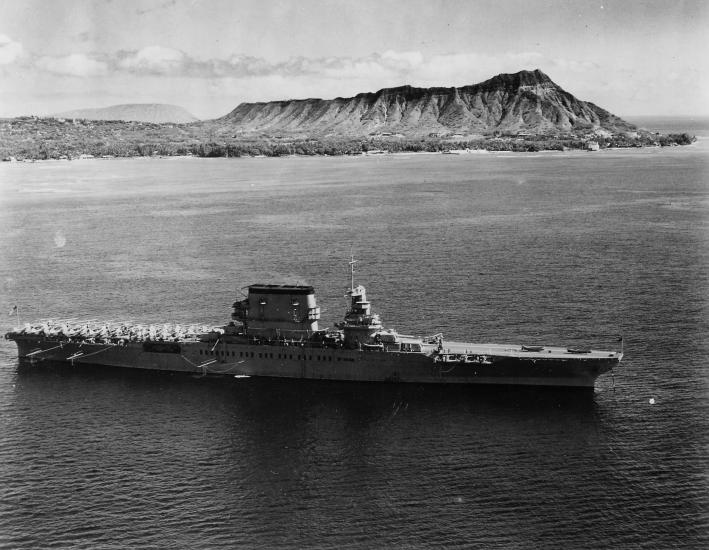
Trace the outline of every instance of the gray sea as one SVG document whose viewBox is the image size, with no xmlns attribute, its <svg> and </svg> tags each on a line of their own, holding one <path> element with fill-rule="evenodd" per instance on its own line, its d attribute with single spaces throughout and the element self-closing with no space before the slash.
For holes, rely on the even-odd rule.
<svg viewBox="0 0 709 550">
<path fill-rule="evenodd" d="M 7 313 L 17 304 L 21 322 L 52 316 L 151 322 L 224 323 L 245 286 L 259 282 L 314 284 L 326 326 L 342 319 L 351 252 L 359 261 L 355 275 L 387 325 L 409 334 L 435 334 L 478 342 L 544 343 L 618 349 L 621 334 L 626 357 L 614 374 L 601 377 L 594 392 L 501 388 L 461 388 L 222 378 L 45 365 L 18 367 L 14 343 L 0 341 L 0 548 L 706 548 L 709 544 L 709 138 L 689 147 L 533 154 L 399 155 L 354 158 L 118 159 L 0 164 L 0 303 L 6 331 L 17 321 Z M 687 129 L 685 121 L 645 121 L 664 131 Z M 709 125 L 699 120 L 693 133 L 709 137 Z"/>
</svg>

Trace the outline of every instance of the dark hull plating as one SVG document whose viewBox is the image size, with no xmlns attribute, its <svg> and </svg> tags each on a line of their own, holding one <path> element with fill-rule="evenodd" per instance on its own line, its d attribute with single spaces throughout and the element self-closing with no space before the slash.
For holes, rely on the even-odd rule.
<svg viewBox="0 0 709 550">
<path fill-rule="evenodd" d="M 11 334 L 7 337 L 17 342 L 19 359 L 24 363 L 40 364 L 45 361 L 76 364 L 217 375 L 252 376 L 349 381 L 394 382 L 450 384 L 488 384 L 581 387 L 593 387 L 598 376 L 609 371 L 620 361 L 622 354 L 610 356 L 568 356 L 531 354 L 527 356 L 489 353 L 483 362 L 469 362 L 464 360 L 442 361 L 427 353 L 290 346 L 240 343 L 222 343 L 217 346 L 209 342 L 150 343 L 130 342 L 123 345 L 65 341 L 44 337 Z"/>
</svg>

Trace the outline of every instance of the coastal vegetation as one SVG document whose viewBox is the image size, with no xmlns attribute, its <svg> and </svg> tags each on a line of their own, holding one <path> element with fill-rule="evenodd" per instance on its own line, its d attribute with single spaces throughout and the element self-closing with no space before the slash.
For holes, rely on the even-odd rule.
<svg viewBox="0 0 709 550">
<path fill-rule="evenodd" d="M 296 134 L 240 133 L 227 126 L 202 122 L 189 124 L 153 123 L 53 118 L 22 117 L 0 120 L 0 160 L 19 160 L 74 159 L 84 157 L 128 157 L 175 156 L 220 157 L 309 155 L 357 155 L 370 153 L 433 152 L 472 150 L 526 152 L 575 149 L 605 148 L 684 145 L 692 143 L 695 138 L 685 133 L 664 135 L 641 131 L 606 134 L 560 132 L 536 135 L 494 132 L 482 135 L 435 134 L 421 137 L 409 137 L 393 135 L 347 136 L 322 136 L 308 137 Z"/>
</svg>

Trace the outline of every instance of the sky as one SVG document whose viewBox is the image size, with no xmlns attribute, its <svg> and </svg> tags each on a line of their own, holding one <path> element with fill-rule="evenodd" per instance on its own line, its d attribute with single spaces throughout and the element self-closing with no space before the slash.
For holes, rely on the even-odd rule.
<svg viewBox="0 0 709 550">
<path fill-rule="evenodd" d="M 460 86 L 478 83 L 501 73 L 541 69 L 555 82 L 580 99 L 590 101 L 622 117 L 676 115 L 709 116 L 709 0 L 230 0 L 0 0 L 0 117 L 53 114 L 68 110 L 131 103 L 168 103 L 182 106 L 199 118 L 222 117 L 242 102 L 318 97 L 323 98 L 346 97 L 394 86 Z"/>
</svg>

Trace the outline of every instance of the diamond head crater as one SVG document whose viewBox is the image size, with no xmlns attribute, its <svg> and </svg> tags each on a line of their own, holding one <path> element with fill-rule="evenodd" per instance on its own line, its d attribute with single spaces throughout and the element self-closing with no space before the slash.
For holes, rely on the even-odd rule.
<svg viewBox="0 0 709 550">
<path fill-rule="evenodd" d="M 511 74 L 500 74 L 480 83 L 459 87 L 422 88 L 403 86 L 358 94 L 353 97 L 329 99 L 295 99 L 240 104 L 228 114 L 212 120 L 199 120 L 179 106 L 156 104 L 135 104 L 73 111 L 44 117 L 30 116 L 0 119 L 0 158 L 7 161 L 107 157 L 163 156 L 232 157 L 247 156 L 322 155 L 350 155 L 413 152 L 459 153 L 479 150 L 525 152 L 578 149 L 593 150 L 608 148 L 686 145 L 695 141 L 688 133 L 662 135 L 639 128 L 589 101 L 580 100 L 557 84 L 540 70 L 524 71 Z"/>
</svg>

